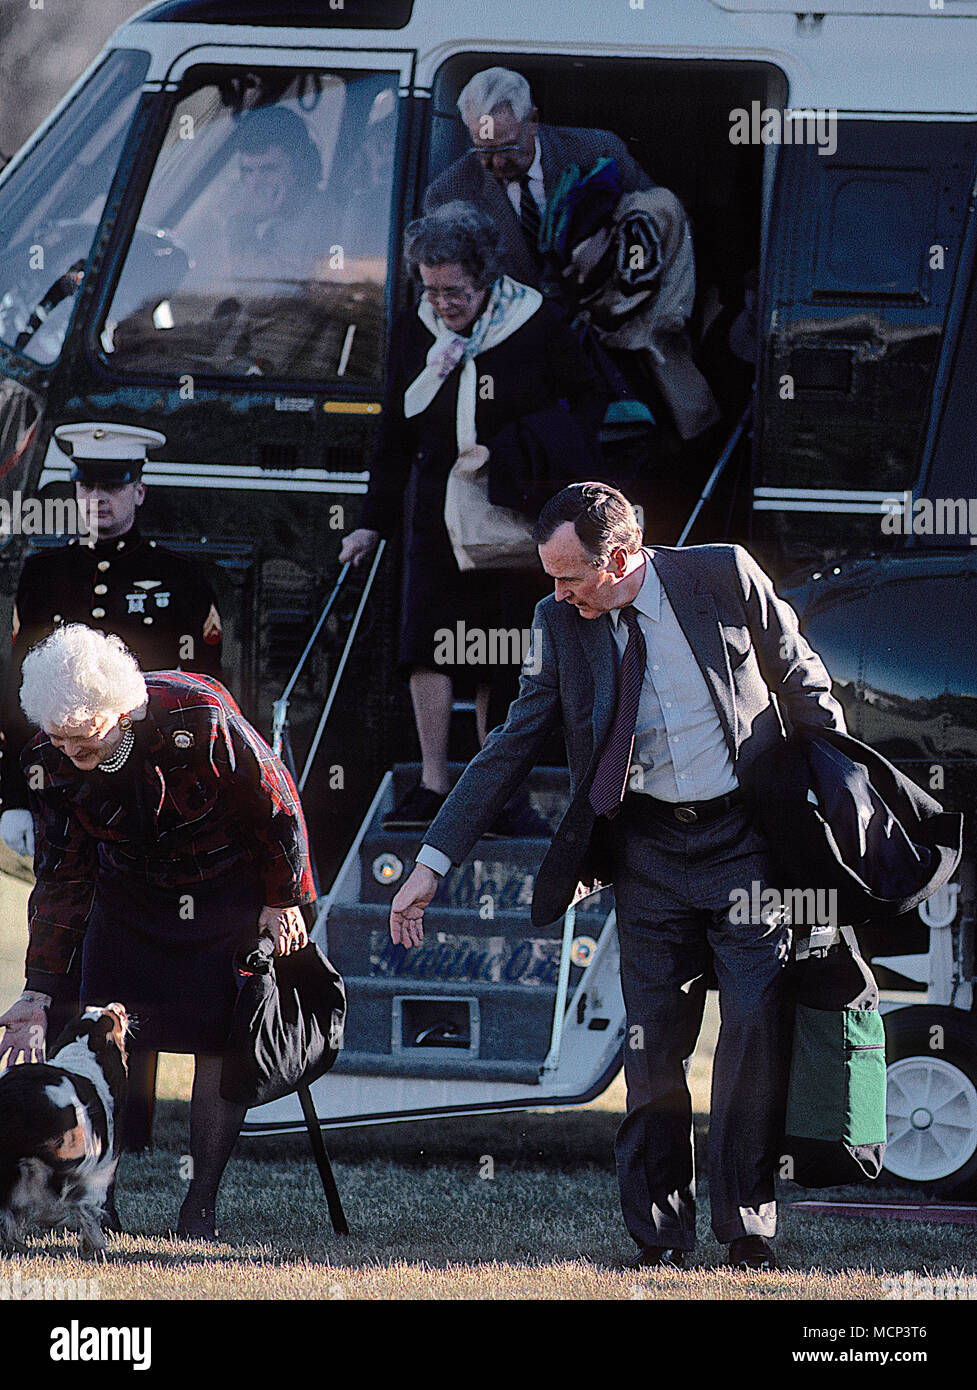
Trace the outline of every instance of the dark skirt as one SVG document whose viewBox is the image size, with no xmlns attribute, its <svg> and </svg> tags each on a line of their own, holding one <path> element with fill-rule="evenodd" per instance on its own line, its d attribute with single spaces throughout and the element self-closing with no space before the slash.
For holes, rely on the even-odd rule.
<svg viewBox="0 0 977 1390">
<path fill-rule="evenodd" d="M 239 945 L 254 938 L 263 901 L 262 887 L 253 873 L 236 869 L 233 875 L 176 889 L 160 889 L 128 875 L 109 873 L 101 867 L 84 941 L 81 987 L 83 1005 L 122 1001 L 133 1020 L 132 1050 L 186 1053 L 221 1053 L 225 1048 L 237 989 L 233 960 Z"/>
<path fill-rule="evenodd" d="M 485 637 L 489 660 L 479 661 L 478 634 L 521 632 L 523 647 L 532 642 L 530 632 L 535 604 L 552 590 L 552 583 L 538 565 L 522 570 L 459 570 L 444 519 L 445 491 L 453 457 L 444 447 L 426 456 L 423 468 L 413 468 L 407 499 L 399 661 L 399 674 L 406 676 L 416 668 L 446 673 L 460 689 L 470 690 L 480 684 L 499 684 L 516 693 L 520 662 L 505 661 L 500 669 L 497 654 L 508 655 L 515 640 Z"/>
</svg>

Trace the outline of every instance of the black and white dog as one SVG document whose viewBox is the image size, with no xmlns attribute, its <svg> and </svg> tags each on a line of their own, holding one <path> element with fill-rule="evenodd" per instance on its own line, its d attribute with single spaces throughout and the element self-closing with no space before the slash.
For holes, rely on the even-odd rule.
<svg viewBox="0 0 977 1390">
<path fill-rule="evenodd" d="M 129 1022 L 124 1006 L 114 1002 L 104 1007 L 88 1007 L 60 1034 L 48 1062 L 17 1064 L 0 1073 L 0 1237 L 10 1246 L 23 1250 L 22 1240 L 30 1216 L 49 1226 L 72 1225 L 80 1231 L 79 1254 L 89 1258 L 104 1251 L 106 1244 L 99 1220 L 108 1204 L 113 1217 L 112 1188 L 121 1149 L 127 1077 L 126 1038 Z"/>
</svg>

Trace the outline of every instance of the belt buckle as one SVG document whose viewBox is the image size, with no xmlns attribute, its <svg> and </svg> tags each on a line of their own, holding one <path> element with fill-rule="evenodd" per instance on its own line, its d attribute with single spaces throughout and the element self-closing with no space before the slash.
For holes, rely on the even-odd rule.
<svg viewBox="0 0 977 1390">
<path fill-rule="evenodd" d="M 699 817 L 697 813 L 692 807 L 686 806 L 677 806 L 674 811 L 675 818 L 684 824 L 692 824 L 697 822 Z"/>
</svg>

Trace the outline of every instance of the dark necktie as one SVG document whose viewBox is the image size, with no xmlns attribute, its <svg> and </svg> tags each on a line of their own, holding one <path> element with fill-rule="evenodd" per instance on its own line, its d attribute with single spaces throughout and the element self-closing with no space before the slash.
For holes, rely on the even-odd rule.
<svg viewBox="0 0 977 1390">
<path fill-rule="evenodd" d="M 638 623 L 637 611 L 629 604 L 621 610 L 620 618 L 628 625 L 628 637 L 619 670 L 617 703 L 614 718 L 599 760 L 590 791 L 590 802 L 596 814 L 612 818 L 619 811 L 626 787 L 631 760 L 640 695 L 646 666 L 646 644 Z"/>
<path fill-rule="evenodd" d="M 541 224 L 541 217 L 540 212 L 529 186 L 529 178 L 527 174 L 520 182 L 520 220 L 522 228 L 534 258 L 539 258 L 539 235 Z"/>
</svg>

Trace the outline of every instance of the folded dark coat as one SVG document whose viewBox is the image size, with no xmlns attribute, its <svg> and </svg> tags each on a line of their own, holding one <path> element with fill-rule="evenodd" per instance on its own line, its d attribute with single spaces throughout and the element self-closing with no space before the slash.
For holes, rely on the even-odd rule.
<svg viewBox="0 0 977 1390">
<path fill-rule="evenodd" d="M 799 734 L 766 750 L 752 775 L 756 807 L 783 882 L 798 889 L 836 890 L 838 921 L 855 924 L 907 913 L 945 884 L 957 868 L 962 854 L 962 815 L 945 811 L 938 802 L 875 750 L 847 734 L 827 729 Z"/>
</svg>

